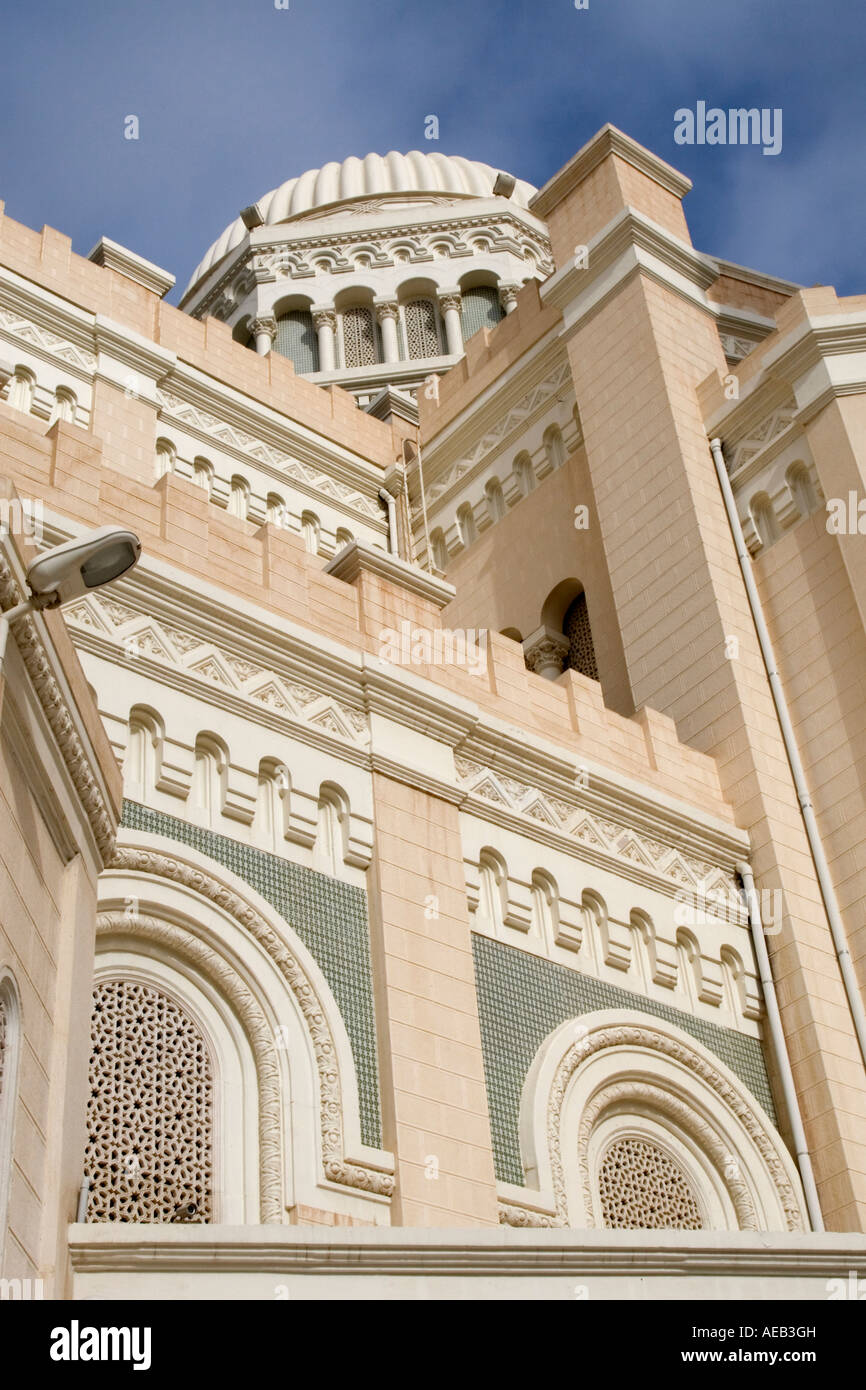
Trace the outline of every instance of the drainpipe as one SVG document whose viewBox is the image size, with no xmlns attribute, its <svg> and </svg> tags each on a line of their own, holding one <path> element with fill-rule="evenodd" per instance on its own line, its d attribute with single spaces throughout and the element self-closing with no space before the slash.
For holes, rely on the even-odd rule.
<svg viewBox="0 0 866 1390">
<path fill-rule="evenodd" d="M 773 1051 L 779 1074 L 798 1165 L 810 1220 L 813 1231 L 821 1231 L 825 1229 L 801 1116 L 765 940 L 758 897 L 751 868 L 747 862 L 737 864 L 737 871 L 743 883 L 745 891 L 755 957 L 758 967 Z"/>
<path fill-rule="evenodd" d="M 390 552 L 396 556 L 398 552 L 396 514 L 396 505 L 395 498 L 384 487 L 379 489 L 378 496 L 380 501 L 386 505 L 388 514 L 389 546 Z"/>
<path fill-rule="evenodd" d="M 737 511 L 720 440 L 714 437 L 709 444 L 719 482 L 756 631 L 763 658 L 813 860 L 855 1031 L 863 1060 L 866 1066 L 866 1013 L 848 946 L 844 927 L 814 811 L 787 704 Z"/>
</svg>

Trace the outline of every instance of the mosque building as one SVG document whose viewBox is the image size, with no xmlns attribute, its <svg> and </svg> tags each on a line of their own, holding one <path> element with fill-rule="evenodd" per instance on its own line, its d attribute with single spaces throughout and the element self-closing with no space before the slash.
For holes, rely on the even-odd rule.
<svg viewBox="0 0 866 1390">
<path fill-rule="evenodd" d="M 136 532 L 142 559 L 120 579 L 11 622 L 0 660 L 0 1254 L 4 1296 L 66 1298 L 823 1298 L 866 1263 L 866 568 L 858 507 L 866 492 L 866 301 L 737 266 L 693 247 L 682 208 L 690 180 L 616 128 L 606 125 L 540 189 L 478 161 L 422 152 L 354 157 L 300 174 L 245 208 L 208 249 L 174 308 L 172 275 L 106 237 L 84 258 L 58 230 L 33 231 L 0 212 L 0 609 L 21 604 L 36 555 L 109 524 Z"/>
</svg>

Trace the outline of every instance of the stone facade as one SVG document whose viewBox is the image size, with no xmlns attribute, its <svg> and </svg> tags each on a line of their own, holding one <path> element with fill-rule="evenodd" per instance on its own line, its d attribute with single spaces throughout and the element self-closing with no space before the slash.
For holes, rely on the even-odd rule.
<svg viewBox="0 0 866 1390">
<path fill-rule="evenodd" d="M 708 446 L 720 437 L 856 971 L 866 950 L 861 709 L 866 646 L 862 542 L 826 526 L 826 500 L 864 492 L 862 303 L 724 264 L 692 248 L 682 210 L 686 179 L 608 126 L 541 190 L 495 198 L 480 165 L 453 168 L 440 188 L 415 160 L 398 194 L 351 167 L 275 191 L 208 253 L 178 311 L 161 302 L 172 277 L 108 242 L 83 260 L 62 236 L 0 219 L 0 482 L 49 545 L 109 520 L 133 527 L 143 542 L 142 564 L 119 583 L 14 629 L 4 695 L 2 788 L 7 816 L 0 935 L 0 1231 L 7 1277 L 47 1277 L 56 1296 L 203 1296 L 320 1296 L 308 1261 L 327 1251 L 330 1298 L 436 1276 L 439 1295 L 526 1297 L 523 1256 L 531 1248 L 542 1298 L 579 1270 L 593 1297 L 633 1296 L 628 1269 L 650 1257 L 659 1296 L 810 1296 L 866 1259 L 866 1079 L 853 1016 Z M 740 880 L 748 864 L 760 890 L 783 1035 L 773 1038 Z M 496 293 L 490 325 L 458 341 L 453 257 L 466 257 L 464 289 Z M 38 712 L 37 647 L 68 673 L 58 687 L 67 719 Z M 169 1069 L 179 1119 L 156 1115 L 149 1079 Z M 432 288 L 417 282 L 421 226 L 442 252 Z M 304 359 L 314 329 L 321 354 L 357 335 L 358 363 Z M 23 572 L 12 540 L 3 608 L 15 602 Z M 70 1225 L 84 1176 L 95 1185 L 86 1221 Z M 66 774 L 61 724 L 85 740 Z M 143 1118 L 116 1130 L 115 1107 Z M 156 1150 L 156 1123 L 176 1137 Z M 368 326 L 379 361 L 363 358 Z"/>
</svg>

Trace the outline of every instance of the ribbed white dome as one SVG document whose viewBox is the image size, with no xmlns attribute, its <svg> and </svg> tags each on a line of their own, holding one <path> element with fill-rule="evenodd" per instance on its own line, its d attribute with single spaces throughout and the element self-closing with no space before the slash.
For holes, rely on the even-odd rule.
<svg viewBox="0 0 866 1390">
<path fill-rule="evenodd" d="M 497 171 L 487 164 L 457 156 L 446 156 L 437 152 L 427 153 L 415 150 L 405 154 L 391 152 L 384 156 L 369 154 L 362 159 L 352 156 L 339 163 L 332 162 L 287 181 L 258 200 L 266 224 L 277 224 L 322 207 L 349 200 L 392 194 L 432 193 L 465 197 L 490 197 Z M 228 253 L 243 240 L 246 230 L 238 217 L 213 244 L 192 275 L 185 294 Z M 524 209 L 537 190 L 527 182 L 518 180 L 510 200 Z"/>
</svg>

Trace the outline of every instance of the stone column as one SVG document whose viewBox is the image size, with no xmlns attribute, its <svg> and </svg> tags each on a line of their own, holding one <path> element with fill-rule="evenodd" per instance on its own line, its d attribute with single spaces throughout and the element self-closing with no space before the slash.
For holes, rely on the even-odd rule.
<svg viewBox="0 0 866 1390">
<path fill-rule="evenodd" d="M 312 309 L 312 320 L 317 333 L 320 371 L 334 371 L 336 366 L 336 313 L 332 307 L 321 307 Z"/>
<path fill-rule="evenodd" d="M 500 284 L 498 293 L 500 304 L 506 316 L 512 313 L 517 307 L 517 296 L 520 286 L 515 282 L 508 282 Z"/>
<path fill-rule="evenodd" d="M 563 672 L 568 654 L 570 644 L 564 635 L 546 627 L 541 627 L 522 642 L 524 656 L 528 669 L 548 680 L 556 680 Z"/>
<path fill-rule="evenodd" d="M 461 320 L 461 297 L 459 290 L 442 292 L 438 299 L 440 310 L 444 319 L 448 354 L 461 355 L 464 349 Z"/>
<path fill-rule="evenodd" d="M 397 322 L 399 311 L 398 304 L 394 301 L 375 302 L 376 317 L 381 329 L 384 363 L 397 363 L 400 359 L 400 355 L 397 328 Z"/>
<path fill-rule="evenodd" d="M 275 317 L 268 315 L 264 315 L 252 319 L 250 323 L 250 331 L 255 340 L 255 348 L 258 355 L 266 355 L 271 351 L 276 335 L 277 328 Z"/>
</svg>

